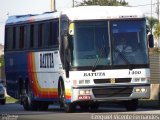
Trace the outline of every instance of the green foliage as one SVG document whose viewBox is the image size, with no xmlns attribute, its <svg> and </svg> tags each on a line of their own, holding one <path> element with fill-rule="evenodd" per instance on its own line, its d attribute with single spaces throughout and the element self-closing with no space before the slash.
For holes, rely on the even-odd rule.
<svg viewBox="0 0 160 120">
<path fill-rule="evenodd" d="M 18 102 L 18 100 L 11 97 L 6 97 L 6 102 L 9 103 L 14 103 Z"/>
<path fill-rule="evenodd" d="M 156 37 L 159 41 L 160 35 L 160 23 L 156 24 L 155 23 L 154 29 L 155 29 L 154 33 L 155 39 Z"/>
<path fill-rule="evenodd" d="M 1 55 L 0 58 L 0 67 L 4 66 L 4 55 Z"/>
<path fill-rule="evenodd" d="M 158 19 L 157 19 L 153 17 L 147 17 L 148 23 L 151 29 L 153 29 L 153 28 L 157 23 L 158 25 Z"/>
<path fill-rule="evenodd" d="M 76 5 L 79 6 L 85 6 L 94 5 L 107 6 L 122 6 L 120 5 L 125 6 L 129 5 L 128 4 L 125 0 L 118 0 L 120 1 L 116 0 L 82 0 L 82 2 Z"/>
</svg>

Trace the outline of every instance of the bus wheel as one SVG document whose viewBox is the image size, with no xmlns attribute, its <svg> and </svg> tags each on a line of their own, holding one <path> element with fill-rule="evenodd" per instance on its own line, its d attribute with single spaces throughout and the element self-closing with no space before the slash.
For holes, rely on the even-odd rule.
<svg viewBox="0 0 160 120">
<path fill-rule="evenodd" d="M 125 101 L 125 106 L 127 111 L 136 111 L 136 110 L 138 107 L 138 99 L 132 99 L 134 100 L 130 100 L 126 102 Z"/>
<path fill-rule="evenodd" d="M 23 106 L 25 110 L 34 110 L 32 111 L 37 110 L 37 106 L 36 101 L 32 100 L 32 97 L 33 93 L 29 84 L 27 88 L 26 87 L 27 91 L 26 89 L 26 94 L 24 99 L 23 102 Z"/>
<path fill-rule="evenodd" d="M 58 89 L 58 93 L 60 104 L 61 109 L 63 107 L 65 111 L 65 112 L 69 113 L 74 111 L 75 105 L 74 107 L 73 103 L 66 103 L 66 99 L 65 94 L 64 84 L 62 80 L 60 80 L 59 83 Z"/>
</svg>

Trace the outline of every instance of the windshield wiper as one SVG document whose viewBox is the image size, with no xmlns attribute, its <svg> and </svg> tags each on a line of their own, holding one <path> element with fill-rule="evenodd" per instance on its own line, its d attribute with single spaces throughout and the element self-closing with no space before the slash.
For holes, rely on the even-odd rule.
<svg viewBox="0 0 160 120">
<path fill-rule="evenodd" d="M 96 55 L 96 59 L 97 58 L 95 63 L 92 68 L 92 71 L 95 71 L 96 69 L 96 67 L 100 60 L 100 57 L 102 57 L 105 47 L 103 47 L 99 50 L 98 54 L 100 55 Z"/>
<path fill-rule="evenodd" d="M 130 63 L 126 57 L 125 58 L 124 54 L 121 53 L 118 49 L 114 49 L 115 53 L 116 51 L 120 56 L 126 63 L 129 67 L 130 71 L 131 70 L 135 68 L 135 65 Z"/>
<path fill-rule="evenodd" d="M 117 52 L 120 57 L 125 61 L 127 65 L 130 65 L 130 63 L 126 57 L 121 53 L 123 52 L 121 52 L 117 49 L 114 48 L 114 51 Z"/>
</svg>

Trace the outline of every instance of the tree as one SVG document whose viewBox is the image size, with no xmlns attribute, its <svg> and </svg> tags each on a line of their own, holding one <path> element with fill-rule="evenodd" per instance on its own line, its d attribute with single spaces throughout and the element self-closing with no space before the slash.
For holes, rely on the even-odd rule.
<svg viewBox="0 0 160 120">
<path fill-rule="evenodd" d="M 159 40 L 160 36 L 160 23 L 157 23 L 154 27 L 154 35 L 157 40 Z"/>
<path fill-rule="evenodd" d="M 128 4 L 128 3 L 124 1 L 126 0 L 118 0 L 120 1 L 116 0 L 81 0 L 83 1 L 76 5 L 79 6 L 88 6 L 86 5 L 90 6 L 88 5 L 94 5 L 107 6 L 118 6 L 122 5 L 123 6 L 127 6 Z"/>
<path fill-rule="evenodd" d="M 0 67 L 3 67 L 4 65 L 4 55 L 1 55 L 0 58 Z"/>
<path fill-rule="evenodd" d="M 151 30 L 156 27 L 154 26 L 158 24 L 158 19 L 157 19 L 153 17 L 147 17 L 148 23 Z"/>
</svg>

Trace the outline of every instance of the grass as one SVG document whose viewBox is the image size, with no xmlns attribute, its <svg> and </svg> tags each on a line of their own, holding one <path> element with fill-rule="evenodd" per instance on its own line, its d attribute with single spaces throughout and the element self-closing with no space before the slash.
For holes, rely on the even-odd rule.
<svg viewBox="0 0 160 120">
<path fill-rule="evenodd" d="M 6 102 L 9 103 L 17 103 L 18 101 L 18 100 L 11 97 L 6 97 Z"/>
</svg>

